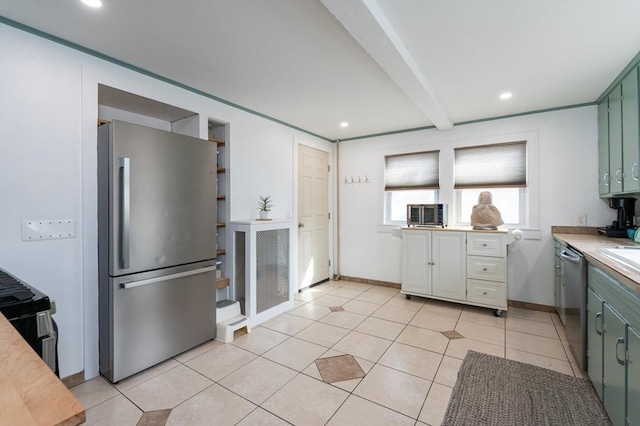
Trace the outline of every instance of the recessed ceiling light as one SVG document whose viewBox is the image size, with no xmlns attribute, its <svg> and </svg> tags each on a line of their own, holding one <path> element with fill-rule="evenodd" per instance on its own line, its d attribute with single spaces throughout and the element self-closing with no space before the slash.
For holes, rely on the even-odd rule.
<svg viewBox="0 0 640 426">
<path fill-rule="evenodd" d="M 502 100 L 504 100 L 508 99 L 512 97 L 512 93 L 508 92 L 506 92 L 501 94 L 500 94 L 499 98 Z"/>
<path fill-rule="evenodd" d="M 102 1 L 100 0 L 81 0 L 81 2 L 90 7 L 95 8 L 101 8 L 102 6 Z"/>
<path fill-rule="evenodd" d="M 340 125 L 341 128 L 345 128 L 349 126 L 349 123 L 347 122 L 341 122 Z"/>
</svg>

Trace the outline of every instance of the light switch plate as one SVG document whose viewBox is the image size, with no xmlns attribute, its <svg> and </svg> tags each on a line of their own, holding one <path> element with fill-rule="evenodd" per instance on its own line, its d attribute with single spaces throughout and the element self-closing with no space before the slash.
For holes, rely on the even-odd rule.
<svg viewBox="0 0 640 426">
<path fill-rule="evenodd" d="M 36 241 L 67 238 L 75 238 L 75 219 L 60 219 L 56 220 L 22 220 L 22 241 Z"/>
<path fill-rule="evenodd" d="M 577 214 L 575 215 L 574 224 L 576 226 L 587 226 L 587 215 L 585 214 Z"/>
</svg>

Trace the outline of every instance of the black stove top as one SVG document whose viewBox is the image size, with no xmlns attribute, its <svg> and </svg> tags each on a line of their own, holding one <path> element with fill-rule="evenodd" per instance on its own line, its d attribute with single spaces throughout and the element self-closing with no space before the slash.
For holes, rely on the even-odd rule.
<svg viewBox="0 0 640 426">
<path fill-rule="evenodd" d="M 8 320 L 51 309 L 49 297 L 21 280 L 0 268 L 0 310 Z"/>
</svg>

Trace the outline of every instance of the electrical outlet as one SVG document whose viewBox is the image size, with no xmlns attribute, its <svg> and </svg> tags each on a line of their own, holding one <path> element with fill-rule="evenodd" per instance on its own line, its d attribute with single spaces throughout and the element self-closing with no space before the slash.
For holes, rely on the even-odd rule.
<svg viewBox="0 0 640 426">
<path fill-rule="evenodd" d="M 585 214 L 576 214 L 575 217 L 574 222 L 575 226 L 586 226 L 587 224 L 587 215 Z"/>
</svg>

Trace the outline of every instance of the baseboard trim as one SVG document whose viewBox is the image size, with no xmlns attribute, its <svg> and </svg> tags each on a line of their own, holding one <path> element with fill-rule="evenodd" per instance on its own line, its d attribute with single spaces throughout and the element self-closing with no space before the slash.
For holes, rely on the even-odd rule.
<svg viewBox="0 0 640 426">
<path fill-rule="evenodd" d="M 71 388 L 84 382 L 85 381 L 84 372 L 85 371 L 81 371 L 79 372 L 63 378 L 61 380 L 64 385 L 68 388 Z"/>
<path fill-rule="evenodd" d="M 526 302 L 512 300 L 508 300 L 508 306 L 533 310 L 541 311 L 551 313 L 555 313 L 556 311 L 554 306 L 551 306 Z"/>
<path fill-rule="evenodd" d="M 400 289 L 402 284 L 383 281 L 361 278 L 341 275 L 337 277 L 335 275 L 333 279 L 343 281 L 341 280 L 373 285 L 392 288 Z"/>
</svg>

